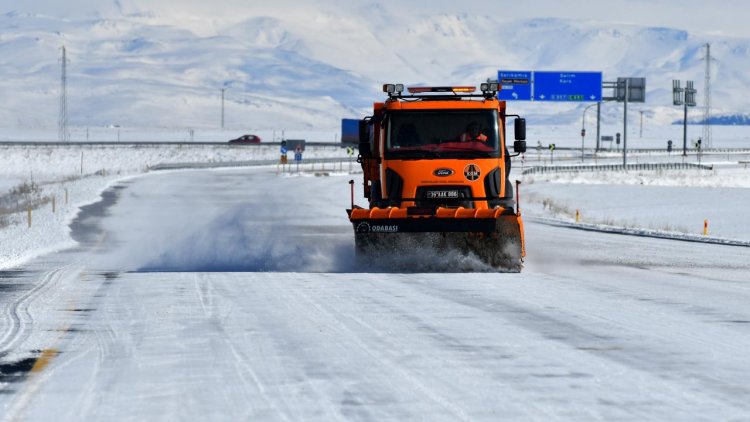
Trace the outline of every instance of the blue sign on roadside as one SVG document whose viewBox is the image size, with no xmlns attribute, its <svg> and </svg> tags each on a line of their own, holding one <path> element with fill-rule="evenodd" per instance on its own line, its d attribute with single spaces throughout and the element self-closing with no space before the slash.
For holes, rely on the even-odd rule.
<svg viewBox="0 0 750 422">
<path fill-rule="evenodd" d="M 342 126 L 341 143 L 359 144 L 359 140 L 360 120 L 356 119 L 341 119 Z"/>
<path fill-rule="evenodd" d="M 502 70 L 498 72 L 498 82 L 501 88 L 498 94 L 498 100 L 523 100 L 528 101 L 532 100 L 532 71 L 502 71 Z"/>
<path fill-rule="evenodd" d="M 597 102 L 602 100 L 602 72 L 571 72 L 549 71 L 534 71 L 534 90 L 533 99 L 536 101 L 551 101 L 564 102 L 568 101 L 579 102 Z"/>
</svg>

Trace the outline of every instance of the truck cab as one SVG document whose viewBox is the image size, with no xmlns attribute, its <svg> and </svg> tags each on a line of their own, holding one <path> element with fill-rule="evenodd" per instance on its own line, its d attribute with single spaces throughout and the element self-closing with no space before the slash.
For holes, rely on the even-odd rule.
<svg viewBox="0 0 750 422">
<path fill-rule="evenodd" d="M 506 144 L 506 103 L 496 99 L 496 93 L 489 84 L 483 84 L 481 95 L 472 95 L 474 87 L 428 87 L 409 88 L 410 96 L 403 96 L 394 85 L 386 85 L 383 90 L 389 93 L 388 101 L 374 104 L 373 117 L 365 121 L 364 136 L 360 145 L 360 160 L 366 173 L 365 195 L 369 200 L 370 206 L 383 208 L 390 206 L 427 208 L 448 207 L 478 208 L 513 207 L 513 187 L 509 180 L 511 157 Z M 525 120 L 516 118 L 514 153 L 525 152 Z"/>
</svg>

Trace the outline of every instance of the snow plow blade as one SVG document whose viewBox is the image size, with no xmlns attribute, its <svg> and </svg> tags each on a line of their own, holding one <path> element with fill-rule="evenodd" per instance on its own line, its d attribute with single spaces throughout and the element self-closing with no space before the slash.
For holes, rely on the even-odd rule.
<svg viewBox="0 0 750 422">
<path fill-rule="evenodd" d="M 355 234 L 356 252 L 359 261 L 380 264 L 387 262 L 398 263 L 402 261 L 410 267 L 428 270 L 441 270 L 443 265 L 446 270 L 472 270 L 478 268 L 467 263 L 465 259 L 454 259 L 471 257 L 495 271 L 521 272 L 525 251 L 522 216 L 511 209 L 470 209 L 460 208 L 439 208 L 428 215 L 420 215 L 418 210 L 402 208 L 382 208 L 348 210 Z M 431 263 L 429 259 L 420 266 L 420 260 L 425 257 L 436 257 Z"/>
</svg>

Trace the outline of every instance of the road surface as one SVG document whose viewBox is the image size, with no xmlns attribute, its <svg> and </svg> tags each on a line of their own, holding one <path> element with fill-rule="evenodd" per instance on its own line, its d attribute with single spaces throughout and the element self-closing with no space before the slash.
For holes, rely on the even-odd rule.
<svg viewBox="0 0 750 422">
<path fill-rule="evenodd" d="M 343 212 L 349 203 L 348 176 L 283 177 L 266 168 L 224 171 L 184 171 L 152 174 L 120 183 L 70 225 L 80 247 L 45 257 L 15 271 L 0 273 L 0 368 L 0 408 L 4 420 L 746 420 L 750 418 L 750 256 L 749 249 L 580 231 L 528 222 L 526 228 L 528 259 L 522 274 L 390 271 L 386 268 L 359 268 L 354 264 L 352 232 Z M 436 264 L 455 257 L 429 257 Z"/>
</svg>

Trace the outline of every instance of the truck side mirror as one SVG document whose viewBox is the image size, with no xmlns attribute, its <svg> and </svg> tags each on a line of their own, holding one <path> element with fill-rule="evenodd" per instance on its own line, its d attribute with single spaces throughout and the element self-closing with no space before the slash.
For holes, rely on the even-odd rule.
<svg viewBox="0 0 750 422">
<path fill-rule="evenodd" d="M 514 152 L 518 154 L 526 152 L 526 141 L 525 143 L 526 135 L 526 122 L 524 118 L 516 118 L 514 121 L 514 127 L 515 137 L 514 148 Z"/>
<path fill-rule="evenodd" d="M 514 120 L 514 124 L 515 140 L 518 141 L 526 141 L 526 122 L 524 118 L 517 118 Z"/>
<path fill-rule="evenodd" d="M 359 152 L 360 156 L 366 158 L 370 158 L 372 155 L 370 143 L 369 128 L 371 127 L 368 120 L 359 120 Z"/>
</svg>

